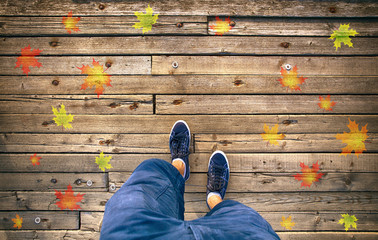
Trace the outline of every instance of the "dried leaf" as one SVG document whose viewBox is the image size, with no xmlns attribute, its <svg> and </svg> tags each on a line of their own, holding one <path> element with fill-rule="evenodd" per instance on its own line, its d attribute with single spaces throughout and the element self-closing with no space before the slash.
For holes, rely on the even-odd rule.
<svg viewBox="0 0 378 240">
<path fill-rule="evenodd" d="M 216 17 L 216 22 L 215 24 L 210 26 L 210 29 L 214 30 L 216 35 L 220 35 L 221 36 L 225 33 L 229 31 L 234 27 L 232 26 L 230 26 L 231 20 L 230 22 L 230 17 L 226 18 L 225 21 L 222 20 L 218 17 Z"/>
<path fill-rule="evenodd" d="M 286 220 L 284 216 L 282 216 L 282 221 L 280 222 L 281 226 L 282 226 L 289 230 L 292 230 L 292 227 L 296 224 L 293 222 L 291 222 L 291 216 L 289 216 Z"/>
<path fill-rule="evenodd" d="M 299 174 L 293 175 L 297 181 L 302 181 L 301 186 L 302 187 L 309 187 L 311 186 L 313 182 L 318 182 L 320 178 L 325 174 L 321 173 L 318 173 L 319 169 L 319 166 L 317 161 L 310 169 L 308 166 L 301 162 L 300 165 L 302 173 L 303 174 Z"/>
<path fill-rule="evenodd" d="M 62 125 L 65 129 L 68 128 L 72 128 L 72 125 L 68 122 L 72 122 L 75 115 L 70 115 L 72 114 L 67 115 L 66 112 L 65 107 L 62 103 L 61 106 L 59 113 L 57 109 L 52 106 L 52 110 L 54 114 L 57 117 L 53 118 L 53 119 L 57 125 L 57 126 L 61 126 Z"/>
<path fill-rule="evenodd" d="M 71 34 L 71 30 L 72 31 L 78 32 L 79 30 L 79 29 L 76 25 L 80 19 L 80 17 L 75 18 L 71 17 L 73 16 L 72 11 L 70 11 L 67 17 L 63 16 L 62 22 L 64 25 L 67 32 Z"/>
<path fill-rule="evenodd" d="M 332 107 L 337 103 L 332 101 L 331 102 L 330 95 L 329 95 L 324 99 L 323 100 L 322 96 L 319 96 L 320 103 L 318 103 L 318 106 L 323 109 L 328 111 L 332 111 L 333 110 Z"/>
<path fill-rule="evenodd" d="M 283 87 L 287 87 L 291 89 L 292 90 L 301 90 L 299 85 L 304 83 L 304 81 L 308 78 L 300 77 L 298 79 L 297 74 L 298 76 L 297 70 L 297 66 L 294 66 L 294 68 L 292 70 L 288 71 L 282 67 L 281 66 L 281 71 L 282 78 L 277 80 L 282 84 Z"/>
<path fill-rule="evenodd" d="M 33 154 L 35 155 L 30 156 L 30 159 L 33 165 L 33 166 L 38 165 L 40 165 L 39 161 L 41 158 L 42 157 L 38 157 L 36 154 L 38 153 Z"/>
<path fill-rule="evenodd" d="M 21 66 L 22 64 L 22 70 L 27 76 L 30 71 L 30 67 L 37 67 L 39 68 L 43 65 L 34 57 L 37 56 L 43 51 L 38 49 L 33 49 L 33 51 L 31 51 L 31 48 L 29 44 L 29 46 L 22 49 L 21 50 L 21 56 L 17 58 L 16 67 L 14 68 L 17 68 Z"/>
<path fill-rule="evenodd" d="M 79 68 L 82 72 L 80 73 L 84 74 L 88 74 L 88 78 L 84 79 L 85 82 L 81 85 L 81 89 L 86 89 L 87 87 L 91 88 L 95 85 L 95 93 L 97 93 L 98 99 L 101 94 L 103 94 L 104 89 L 103 85 L 105 84 L 107 86 L 111 86 L 110 81 L 111 83 L 110 76 L 112 76 L 104 72 L 107 71 L 103 69 L 103 65 L 101 65 L 93 59 L 93 68 L 92 68 L 88 65 L 83 65 L 83 67 Z"/>
<path fill-rule="evenodd" d="M 151 9 L 149 5 L 148 6 L 146 9 L 146 14 L 144 14 L 141 12 L 136 12 L 134 13 L 137 18 L 140 22 L 135 23 L 133 26 L 135 29 L 139 29 L 142 28 L 142 32 L 144 33 L 149 31 L 152 29 L 152 25 L 156 23 L 159 14 L 157 14 L 153 15 L 153 12 L 152 7 Z"/>
<path fill-rule="evenodd" d="M 20 229 L 22 226 L 23 220 L 22 216 L 20 219 L 20 217 L 17 213 L 16 216 L 16 218 L 12 218 L 12 220 L 15 224 L 14 223 L 13 227 L 16 228 Z"/>
<path fill-rule="evenodd" d="M 366 150 L 364 142 L 368 137 L 366 133 L 368 132 L 367 128 L 366 130 L 367 124 L 359 131 L 358 123 L 357 125 L 355 121 L 352 122 L 348 117 L 349 123 L 348 127 L 350 130 L 349 134 L 345 132 L 342 134 L 336 134 L 336 139 L 341 140 L 342 140 L 342 142 L 347 144 L 347 146 L 342 149 L 342 153 L 339 155 L 343 155 L 345 156 L 349 154 L 354 150 L 356 156 L 358 157 L 362 152 Z"/>
<path fill-rule="evenodd" d="M 57 199 L 59 199 L 55 204 L 62 210 L 66 209 L 75 210 L 73 209 L 77 210 L 81 208 L 77 203 L 81 202 L 82 199 L 85 194 L 78 194 L 75 196 L 73 190 L 72 192 L 72 187 L 70 184 L 67 186 L 67 190 L 65 190 L 65 194 L 61 194 L 63 193 L 60 191 L 55 190 L 55 194 Z"/>
<path fill-rule="evenodd" d="M 105 157 L 103 152 L 102 151 L 98 157 L 97 156 L 95 162 L 98 164 L 100 169 L 105 172 L 105 168 L 109 169 L 112 168 L 111 164 L 109 164 L 109 162 L 112 157 L 112 156 Z"/>
<path fill-rule="evenodd" d="M 348 216 L 350 215 L 348 214 L 341 214 L 342 218 L 339 220 L 338 224 L 344 224 L 346 232 L 347 231 L 348 231 L 351 226 L 356 229 L 357 229 L 357 224 L 354 222 L 358 220 L 355 216 L 355 215 Z"/>
<path fill-rule="evenodd" d="M 334 43 L 334 47 L 336 47 L 336 52 L 338 48 L 341 47 L 341 43 L 344 43 L 344 45 L 348 45 L 349 47 L 353 47 L 353 43 L 351 42 L 351 38 L 348 37 L 353 36 L 360 33 L 358 33 L 354 30 L 353 29 L 349 30 L 349 24 L 340 24 L 340 26 L 338 30 L 334 30 L 329 39 L 335 39 Z"/>
<path fill-rule="evenodd" d="M 276 125 L 270 129 L 268 125 L 264 124 L 264 129 L 265 133 L 261 133 L 263 140 L 269 141 L 267 142 L 274 145 L 278 145 L 279 144 L 277 140 L 281 140 L 286 136 L 283 134 L 277 134 L 278 132 L 278 124 L 274 124 Z"/>
</svg>

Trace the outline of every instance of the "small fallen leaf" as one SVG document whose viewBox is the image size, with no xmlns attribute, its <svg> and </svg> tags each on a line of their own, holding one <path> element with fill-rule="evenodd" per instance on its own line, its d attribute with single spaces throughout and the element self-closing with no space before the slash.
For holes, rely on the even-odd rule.
<svg viewBox="0 0 378 240">
<path fill-rule="evenodd" d="M 66 112 L 65 107 L 62 103 L 61 106 L 59 113 L 57 109 L 52 106 L 52 110 L 54 114 L 57 117 L 53 118 L 53 119 L 57 125 L 57 126 L 61 126 L 62 125 L 65 129 L 68 128 L 72 128 L 72 125 L 68 122 L 72 122 L 75 115 L 70 115 L 72 114 L 67 115 Z"/>
<path fill-rule="evenodd" d="M 301 162 L 300 165 L 302 173 L 303 174 L 299 174 L 293 175 L 297 181 L 302 181 L 301 186 L 302 187 L 309 187 L 311 186 L 313 182 L 318 182 L 320 178 L 325 174 L 321 173 L 318 173 L 319 169 L 319 166 L 317 161 L 310 169 L 308 166 Z"/>
<path fill-rule="evenodd" d="M 308 78 L 300 77 L 298 79 L 297 74 L 298 76 L 297 70 L 297 66 L 293 66 L 295 67 L 293 69 L 288 71 L 282 67 L 281 66 L 281 71 L 282 78 L 278 79 L 282 85 L 284 87 L 288 87 L 289 90 L 289 88 L 292 90 L 301 90 L 299 85 L 304 83 L 304 81 Z"/>
<path fill-rule="evenodd" d="M 219 35 L 221 36 L 225 33 L 231 30 L 233 26 L 230 26 L 231 20 L 230 22 L 230 17 L 226 18 L 225 21 L 222 20 L 218 17 L 216 17 L 216 22 L 215 24 L 210 26 L 210 30 L 211 29 L 215 31 L 215 35 Z"/>
<path fill-rule="evenodd" d="M 21 56 L 18 57 L 17 60 L 15 69 L 21 66 L 22 64 L 22 70 L 28 77 L 28 73 L 30 72 L 30 67 L 37 67 L 39 68 L 43 65 L 34 57 L 37 56 L 43 51 L 38 49 L 33 49 L 33 51 L 31 51 L 31 49 L 30 45 L 22 49 L 21 50 Z"/>
<path fill-rule="evenodd" d="M 348 45 L 349 47 L 353 47 L 353 42 L 352 44 L 350 36 L 354 36 L 359 33 L 352 29 L 349 30 L 349 24 L 340 24 L 340 26 L 338 30 L 333 31 L 329 39 L 335 39 L 334 43 L 334 47 L 336 47 L 336 50 L 341 47 L 341 43 L 344 43 L 344 45 Z"/>
<path fill-rule="evenodd" d="M 332 107 L 337 103 L 332 101 L 331 102 L 330 95 L 329 95 L 324 99 L 323 100 L 322 96 L 319 96 L 320 103 L 318 103 L 318 106 L 323 109 L 328 111 L 332 111 L 333 110 Z"/>
<path fill-rule="evenodd" d="M 61 194 L 63 193 L 60 191 L 55 190 L 55 194 L 57 199 L 59 199 L 55 204 L 62 210 L 66 209 L 75 210 L 73 209 L 77 210 L 81 208 L 77 203 L 81 202 L 82 199 L 85 194 L 78 194 L 75 196 L 73 190 L 72 192 L 72 187 L 70 184 L 67 186 L 67 190 L 65 190 L 65 194 Z"/>
<path fill-rule="evenodd" d="M 281 226 L 282 226 L 289 230 L 292 230 L 292 227 L 296 224 L 293 222 L 291 222 L 291 216 L 290 216 L 286 219 L 283 215 L 282 217 L 282 221 L 280 222 Z"/>
<path fill-rule="evenodd" d="M 278 141 L 276 140 L 281 140 L 286 136 L 283 134 L 277 134 L 278 132 L 278 124 L 274 124 L 276 125 L 270 129 L 268 125 L 264 124 L 264 129 L 265 133 L 261 133 L 263 140 L 269 141 L 267 142 L 274 145 L 279 145 Z"/>
<path fill-rule="evenodd" d="M 357 224 L 355 223 L 358 219 L 353 215 L 349 216 L 349 214 L 341 214 L 342 218 L 339 220 L 338 224 L 344 224 L 346 232 L 347 231 L 348 231 L 350 227 L 354 227 L 353 228 L 357 229 Z"/>
<path fill-rule="evenodd" d="M 348 117 L 349 123 L 348 127 L 350 130 L 349 134 L 345 132 L 342 134 L 336 134 L 336 139 L 341 140 L 342 140 L 342 142 L 347 144 L 347 146 L 343 148 L 341 154 L 339 155 L 343 155 L 345 156 L 349 154 L 354 150 L 356 156 L 358 157 L 362 152 L 366 150 L 364 142 L 368 137 L 366 133 L 368 132 L 367 128 L 367 124 L 359 131 L 358 123 L 357 125 L 355 121 L 352 122 Z"/>
<path fill-rule="evenodd" d="M 37 154 L 36 152 L 34 155 L 30 156 L 30 159 L 34 167 L 36 165 L 40 165 L 39 159 L 40 161 L 41 157 L 37 157 L 36 153 Z"/>
<path fill-rule="evenodd" d="M 105 168 L 109 169 L 112 168 L 111 164 L 109 164 L 109 162 L 112 157 L 112 156 L 105 157 L 103 152 L 102 151 L 98 157 L 97 156 L 95 162 L 98 164 L 100 169 L 105 172 Z"/>
<path fill-rule="evenodd" d="M 79 29 L 76 25 L 80 19 L 80 17 L 74 18 L 72 12 L 73 11 L 70 11 L 67 17 L 63 16 L 62 22 L 64 25 L 67 32 L 71 34 L 71 30 L 72 31 L 78 32 L 79 30 Z"/>
<path fill-rule="evenodd" d="M 22 216 L 20 219 L 20 217 L 17 213 L 16 215 L 16 218 L 12 218 L 12 221 L 15 223 L 13 227 L 16 228 L 20 229 L 22 226 L 23 220 Z"/>
<path fill-rule="evenodd" d="M 152 7 L 151 9 L 149 5 L 148 6 L 146 9 L 146 14 L 144 14 L 141 12 L 136 12 L 134 13 L 137 18 L 140 22 L 135 23 L 133 26 L 135 29 L 139 29 L 142 28 L 142 32 L 144 33 L 149 31 L 152 29 L 152 25 L 156 23 L 159 14 L 152 15 L 153 13 Z"/>
</svg>

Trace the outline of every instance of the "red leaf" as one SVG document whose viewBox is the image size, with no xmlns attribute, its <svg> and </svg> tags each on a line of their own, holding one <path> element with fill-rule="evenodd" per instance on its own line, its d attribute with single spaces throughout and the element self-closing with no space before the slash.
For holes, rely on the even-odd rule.
<svg viewBox="0 0 378 240">
<path fill-rule="evenodd" d="M 59 199 L 61 200 L 55 203 L 61 210 L 68 209 L 72 210 L 76 209 L 75 210 L 82 208 L 76 203 L 80 202 L 85 194 L 78 194 L 75 196 L 73 191 L 72 190 L 72 186 L 69 184 L 67 187 L 67 191 L 66 189 L 65 194 L 62 194 L 62 192 L 55 190 L 55 194 L 58 200 Z"/>
<path fill-rule="evenodd" d="M 33 51 L 31 51 L 31 49 L 30 44 L 29 46 L 22 49 L 21 50 L 21 56 L 17 58 L 16 67 L 14 68 L 17 68 L 21 66 L 22 64 L 22 70 L 27 76 L 30 71 L 29 67 L 40 67 L 43 65 L 34 57 L 37 56 L 43 51 L 38 49 L 33 49 Z"/>
<path fill-rule="evenodd" d="M 311 186 L 313 182 L 318 182 L 320 178 L 325 174 L 321 173 L 317 173 L 319 170 L 319 166 L 317 161 L 315 164 L 313 164 L 312 168 L 310 168 L 306 165 L 304 163 L 300 163 L 302 174 L 299 174 L 293 175 L 297 181 L 302 181 L 301 186 L 302 187 L 309 187 Z"/>
</svg>

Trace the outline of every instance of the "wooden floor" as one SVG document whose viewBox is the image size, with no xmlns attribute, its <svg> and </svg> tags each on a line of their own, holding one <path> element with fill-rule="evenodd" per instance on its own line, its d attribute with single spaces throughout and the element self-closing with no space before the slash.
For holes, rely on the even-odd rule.
<svg viewBox="0 0 378 240">
<path fill-rule="evenodd" d="M 373 1 L 280 1 L 276 0 L 186 1 L 94 1 L 0 0 L 0 239 L 98 239 L 105 205 L 107 201 L 143 160 L 150 158 L 170 159 L 168 142 L 170 129 L 175 121 L 182 119 L 188 122 L 193 136 L 190 159 L 191 177 L 187 183 L 185 197 L 185 220 L 191 220 L 203 216 L 208 210 L 205 202 L 207 162 L 213 150 L 223 150 L 230 159 L 231 177 L 226 199 L 234 199 L 254 208 L 267 220 L 282 239 L 308 240 L 378 239 L 378 4 Z M 340 156 L 344 144 L 334 136 L 348 131 L 349 119 L 359 124 L 359 130 L 367 124 L 366 151 L 359 155 Z M 112 82 L 98 98 L 93 89 L 80 90 L 86 76 L 77 68 L 88 64 L 91 68 L 93 59 L 103 65 Z M 55 190 L 64 191 L 70 183 L 75 193 L 85 194 L 78 210 L 61 210 L 56 204 Z M 16 65 L 17 57 L 27 45 L 43 51 L 36 58 L 43 65 L 39 68 L 31 67 L 28 77 Z M 286 64 L 297 65 L 298 77 L 307 78 L 298 91 L 288 89 L 279 83 L 281 67 Z M 309 187 L 304 187 L 292 176 L 301 172 L 300 162 L 310 166 L 318 162 L 323 176 Z M 341 24 L 347 24 L 359 34 L 352 38 L 353 47 L 343 45 L 336 50 L 330 36 Z M 134 11 L 145 12 L 148 3 L 159 18 L 147 34 L 132 26 L 138 21 Z M 74 117 L 71 130 L 54 124 L 52 106 L 58 108 L 63 104 Z M 222 36 L 216 36 L 211 28 L 217 15 L 223 20 L 230 15 L 236 26 Z M 286 136 L 275 146 L 263 140 L 264 123 L 271 128 L 278 123 L 278 133 Z M 61 21 L 70 11 L 81 20 L 77 24 L 80 30 L 69 35 Z M 339 222 L 342 214 L 356 215 L 357 230 L 351 227 L 347 232 Z M 103 172 L 94 161 L 103 150 L 113 167 Z M 336 103 L 331 112 L 318 107 L 319 98 L 328 96 Z M 295 224 L 290 230 L 280 225 L 283 217 L 290 217 Z M 12 220 L 17 214 L 23 218 L 22 228 L 16 229 Z M 41 157 L 39 166 L 33 166 L 29 158 L 36 153 Z M 42 220 L 39 224 L 34 223 L 37 216 Z M 178 68 L 171 66 L 176 61 Z"/>
</svg>

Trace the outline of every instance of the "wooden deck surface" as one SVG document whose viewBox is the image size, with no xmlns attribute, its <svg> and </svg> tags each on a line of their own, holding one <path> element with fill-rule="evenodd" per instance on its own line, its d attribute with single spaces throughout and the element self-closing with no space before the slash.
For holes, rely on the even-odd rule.
<svg viewBox="0 0 378 240">
<path fill-rule="evenodd" d="M 188 121 L 193 137 L 190 159 L 191 177 L 187 183 L 185 195 L 185 220 L 191 220 L 205 215 L 208 211 L 205 201 L 207 162 L 213 150 L 223 150 L 230 160 L 231 176 L 226 198 L 239 201 L 255 209 L 268 221 L 283 240 L 341 240 L 348 239 L 369 240 L 378 239 L 378 3 L 374 1 L 291 1 L 267 0 L 212 1 L 202 0 L 132 1 L 0 0 L 0 239 L 99 239 L 105 203 L 122 185 L 143 160 L 150 158 L 170 159 L 168 142 L 170 129 L 176 120 Z M 348 131 L 349 119 L 359 124 L 359 130 L 367 124 L 366 150 L 357 157 L 354 152 L 346 156 L 339 155 L 346 144 L 334 136 Z M 104 93 L 98 97 L 93 89 L 80 90 L 86 76 L 77 67 L 92 66 L 93 59 L 103 65 L 110 77 L 112 87 L 105 87 Z M 65 191 L 70 183 L 75 193 L 85 194 L 78 210 L 60 210 L 54 190 Z M 281 67 L 286 64 L 297 66 L 299 77 L 307 78 L 298 91 L 288 89 L 279 83 Z M 42 67 L 31 67 L 28 76 L 16 67 L 17 58 L 27 45 L 43 51 L 37 57 Z M 304 187 L 292 176 L 301 172 L 300 162 L 310 166 L 317 162 L 324 175 L 309 187 Z M 359 34 L 352 38 L 353 47 L 343 45 L 336 50 L 330 36 L 341 24 L 347 24 Z M 138 22 L 134 12 L 145 12 L 148 3 L 159 18 L 147 34 L 131 26 Z M 63 129 L 55 124 L 52 109 L 62 105 L 74 116 L 71 129 Z M 261 138 L 265 124 L 271 127 L 278 123 L 278 132 L 286 135 L 277 145 L 268 144 Z M 210 26 L 216 24 L 216 16 L 229 17 L 236 25 L 222 36 L 217 36 Z M 77 24 L 80 30 L 69 35 L 61 21 L 70 11 L 81 20 Z M 342 214 L 356 215 L 358 229 L 350 228 L 347 232 L 339 222 Z M 101 152 L 111 157 L 112 168 L 102 172 L 94 161 Z M 319 98 L 328 96 L 336 103 L 331 112 L 318 107 Z M 295 224 L 290 231 L 281 225 L 282 216 L 291 217 Z M 23 218 L 22 228 L 16 229 L 12 220 L 17 214 Z M 42 158 L 39 166 L 33 166 L 29 158 L 36 153 Z M 39 224 L 34 223 L 37 216 L 42 220 Z"/>
</svg>

